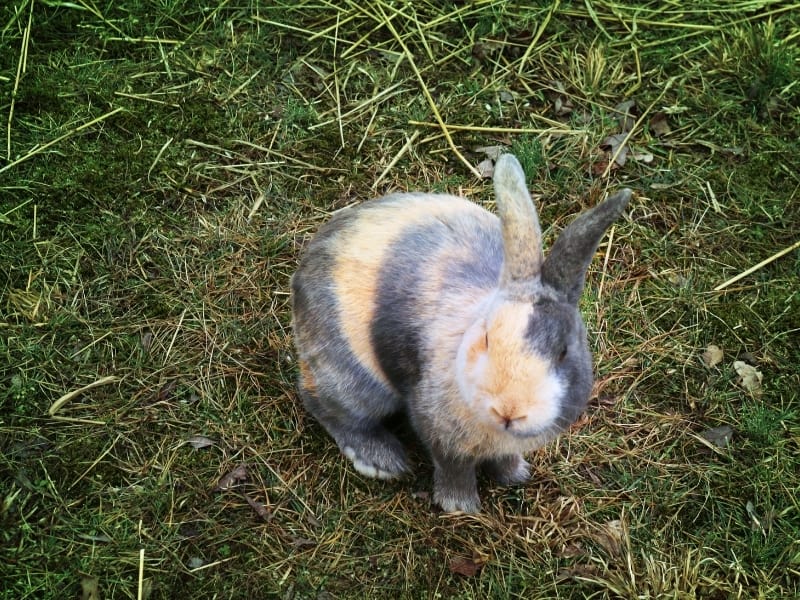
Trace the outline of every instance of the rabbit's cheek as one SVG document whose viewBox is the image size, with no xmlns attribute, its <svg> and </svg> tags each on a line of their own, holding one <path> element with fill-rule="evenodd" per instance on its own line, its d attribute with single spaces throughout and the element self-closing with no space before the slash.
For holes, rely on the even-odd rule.
<svg viewBox="0 0 800 600">
<path fill-rule="evenodd" d="M 466 363 L 463 369 L 459 369 L 457 373 L 457 380 L 462 399 L 466 402 L 467 405 L 477 410 L 482 410 L 491 402 L 491 398 L 481 389 L 481 382 L 485 380 L 488 361 L 486 354 L 476 356 L 473 360 Z"/>
</svg>

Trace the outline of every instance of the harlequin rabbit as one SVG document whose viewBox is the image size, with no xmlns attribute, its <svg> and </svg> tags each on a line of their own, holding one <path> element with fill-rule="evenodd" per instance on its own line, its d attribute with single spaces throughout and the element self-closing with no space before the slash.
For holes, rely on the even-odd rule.
<svg viewBox="0 0 800 600">
<path fill-rule="evenodd" d="M 291 281 L 294 335 L 299 359 L 299 389 L 308 411 L 324 426 L 359 473 L 384 480 L 398 477 L 409 469 L 401 442 L 381 424 L 386 417 L 404 409 L 434 462 L 434 500 L 446 511 L 478 512 L 480 508 L 475 469 L 481 467 L 502 484 L 522 483 L 529 477 L 529 465 L 521 455 L 544 444 L 570 425 L 584 409 L 594 380 L 584 325 L 577 307 L 583 289 L 586 270 L 606 229 L 620 216 L 632 193 L 625 189 L 580 216 L 561 233 L 545 260 L 542 253 L 540 225 L 518 160 L 507 153 L 495 165 L 494 184 L 499 218 L 461 197 L 419 193 L 397 193 L 338 212 L 310 242 Z"/>
</svg>

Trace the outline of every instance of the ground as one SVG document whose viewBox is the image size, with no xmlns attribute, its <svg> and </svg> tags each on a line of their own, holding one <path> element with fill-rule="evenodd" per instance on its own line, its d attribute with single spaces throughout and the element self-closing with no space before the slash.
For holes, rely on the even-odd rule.
<svg viewBox="0 0 800 600">
<path fill-rule="evenodd" d="M 800 10 L 795 2 L 763 0 L 664 2 L 557 1 L 536 6 L 502 0 L 466 2 L 187 2 L 13 0 L 0 8 L 1 157 L 0 161 L 0 595 L 6 598 L 371 598 L 790 598 L 800 594 L 800 205 L 800 49 Z M 448 191 L 493 208 L 486 158 L 499 148 L 516 152 L 525 167 L 545 230 L 545 247 L 575 214 L 624 185 L 636 191 L 630 207 L 599 247 L 582 303 L 598 380 L 588 410 L 565 437 L 531 456 L 533 479 L 525 487 L 501 488 L 480 480 L 484 512 L 478 516 L 442 514 L 430 501 L 432 466 L 411 435 L 406 436 L 417 470 L 399 483 L 368 480 L 356 473 L 298 401 L 287 284 L 304 244 L 333 210 L 396 190 Z"/>
</svg>

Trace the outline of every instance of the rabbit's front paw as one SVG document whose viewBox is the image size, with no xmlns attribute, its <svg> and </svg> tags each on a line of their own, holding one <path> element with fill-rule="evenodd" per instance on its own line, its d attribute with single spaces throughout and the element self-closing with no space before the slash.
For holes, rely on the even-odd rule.
<svg viewBox="0 0 800 600">
<path fill-rule="evenodd" d="M 526 482 L 530 477 L 530 464 L 520 455 L 510 455 L 488 460 L 484 464 L 484 468 L 488 475 L 502 485 L 511 485 Z"/>
<path fill-rule="evenodd" d="M 365 434 L 354 436 L 340 444 L 342 452 L 352 463 L 355 470 L 367 477 L 385 480 L 389 480 L 399 478 L 409 470 L 404 451 L 399 441 L 388 433 L 381 435 L 369 435 Z"/>
<path fill-rule="evenodd" d="M 440 490 L 436 489 L 434 492 L 434 502 L 440 506 L 444 512 L 450 513 L 459 512 L 474 514 L 479 513 L 481 509 L 481 505 L 479 497 L 477 493 L 471 494 L 460 493 L 456 490 Z"/>
</svg>

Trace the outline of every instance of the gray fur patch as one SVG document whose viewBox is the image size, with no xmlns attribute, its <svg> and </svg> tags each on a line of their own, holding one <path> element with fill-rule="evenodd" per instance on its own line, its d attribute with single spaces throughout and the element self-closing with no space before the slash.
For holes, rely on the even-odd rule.
<svg viewBox="0 0 800 600">
<path fill-rule="evenodd" d="M 376 310 L 371 329 L 372 344 L 382 370 L 401 395 L 407 395 L 419 381 L 424 368 L 422 350 L 426 323 L 420 322 L 419 290 L 437 268 L 443 272 L 443 284 L 452 289 L 485 290 L 497 285 L 503 260 L 502 239 L 499 225 L 495 220 L 477 221 L 473 218 L 450 217 L 446 220 L 436 220 L 425 226 L 411 229 L 394 242 L 386 254 L 393 258 L 385 263 L 379 280 Z"/>
<path fill-rule="evenodd" d="M 576 308 L 569 304 L 548 299 L 536 302 L 525 335 L 533 351 L 549 360 L 558 376 L 564 381 L 570 383 L 567 387 L 568 393 L 562 400 L 560 413 L 553 429 L 560 430 L 565 429 L 576 420 L 587 404 L 593 383 L 592 358 L 588 350 L 586 329 Z"/>
<path fill-rule="evenodd" d="M 421 322 L 416 305 L 418 289 L 426 273 L 426 263 L 436 252 L 443 242 L 442 238 L 447 228 L 440 223 L 431 226 L 410 231 L 394 242 L 386 254 L 393 258 L 383 268 L 379 279 L 376 306 L 371 329 L 371 340 L 379 365 L 393 386 L 404 397 L 409 395 L 421 376 L 423 358 L 421 352 L 425 324 Z"/>
<path fill-rule="evenodd" d="M 459 258 L 449 266 L 446 272 L 446 278 L 453 286 L 478 289 L 488 289 L 497 286 L 503 264 L 503 247 L 502 236 L 499 228 L 490 230 L 475 223 L 471 223 L 471 230 L 465 232 L 465 238 L 472 246 L 469 250 L 473 253 L 467 258 Z"/>
</svg>

